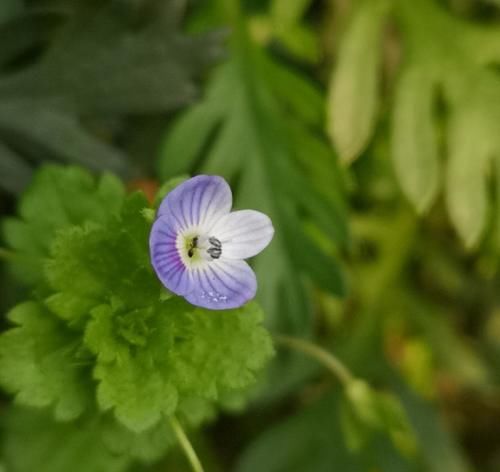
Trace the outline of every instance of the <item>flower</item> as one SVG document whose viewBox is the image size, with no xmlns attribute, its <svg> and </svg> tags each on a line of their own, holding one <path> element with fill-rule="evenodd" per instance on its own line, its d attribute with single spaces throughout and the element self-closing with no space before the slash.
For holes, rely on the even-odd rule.
<svg viewBox="0 0 500 472">
<path fill-rule="evenodd" d="M 232 202 L 232 195 L 230 187 L 224 179 L 217 176 L 199 175 L 180 184 L 165 197 L 160 206 L 150 234 L 150 251 L 152 264 L 157 275 L 165 287 L 172 292 L 183 297 L 192 304 L 210 309 L 229 309 L 239 307 L 255 296 L 257 284 L 254 272 L 244 260 L 261 252 L 271 241 L 274 231 L 270 218 L 264 214 L 253 210 L 243 210 L 231 212 Z"/>
</svg>

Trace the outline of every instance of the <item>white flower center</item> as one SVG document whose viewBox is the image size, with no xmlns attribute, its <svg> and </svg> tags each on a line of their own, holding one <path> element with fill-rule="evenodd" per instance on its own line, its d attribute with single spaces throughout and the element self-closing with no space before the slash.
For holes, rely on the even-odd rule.
<svg viewBox="0 0 500 472">
<path fill-rule="evenodd" d="M 198 231 L 190 231 L 183 234 L 179 234 L 176 242 L 176 246 L 183 262 L 187 267 L 194 268 L 205 262 L 210 262 L 220 258 L 222 253 L 222 244 L 219 239 L 213 236 L 207 236 Z"/>
</svg>

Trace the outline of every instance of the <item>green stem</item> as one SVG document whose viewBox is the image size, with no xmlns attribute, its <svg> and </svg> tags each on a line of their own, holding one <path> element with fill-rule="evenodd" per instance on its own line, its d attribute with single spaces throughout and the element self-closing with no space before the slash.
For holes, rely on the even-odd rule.
<svg viewBox="0 0 500 472">
<path fill-rule="evenodd" d="M 184 453 L 190 464 L 193 472 L 203 472 L 203 468 L 201 463 L 191 443 L 185 433 L 182 427 L 176 417 L 172 416 L 170 419 L 170 424 Z"/>
<path fill-rule="evenodd" d="M 316 360 L 323 365 L 336 377 L 337 377 L 344 386 L 350 383 L 354 377 L 348 369 L 338 358 L 328 351 L 322 348 L 317 345 L 305 340 L 285 335 L 275 335 L 274 338 L 276 342 L 289 348 L 307 355 Z"/>
</svg>

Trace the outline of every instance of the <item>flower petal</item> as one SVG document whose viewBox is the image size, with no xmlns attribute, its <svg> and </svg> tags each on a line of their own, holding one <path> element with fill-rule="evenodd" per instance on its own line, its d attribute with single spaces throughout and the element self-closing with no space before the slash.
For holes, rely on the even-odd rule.
<svg viewBox="0 0 500 472">
<path fill-rule="evenodd" d="M 194 290 L 185 296 L 186 300 L 195 305 L 210 309 L 215 309 L 220 310 L 240 307 L 255 296 L 257 285 L 255 274 L 245 261 L 218 260 L 207 263 L 207 266 L 192 271 Z"/>
<path fill-rule="evenodd" d="M 211 235 L 215 236 L 222 244 L 222 258 L 229 259 L 243 259 L 254 256 L 260 252 L 269 244 L 273 237 L 274 233 L 274 229 L 270 218 L 264 214 L 253 210 L 241 210 L 222 216 L 217 222 L 211 230 Z"/>
<path fill-rule="evenodd" d="M 222 216 L 230 212 L 232 204 L 232 195 L 230 187 L 222 177 L 217 176 L 199 175 L 184 182 L 177 187 L 168 194 L 160 205 L 157 215 L 166 217 L 172 226 L 178 230 L 184 230 L 190 227 L 199 225 L 201 226 L 212 225 Z"/>
<path fill-rule="evenodd" d="M 160 217 L 153 225 L 150 235 L 150 250 L 151 260 L 154 270 L 164 286 L 169 290 L 179 295 L 184 295 L 192 290 L 192 281 L 189 272 L 185 266 L 179 254 L 176 244 L 177 234 L 174 229 L 164 217 Z"/>
</svg>

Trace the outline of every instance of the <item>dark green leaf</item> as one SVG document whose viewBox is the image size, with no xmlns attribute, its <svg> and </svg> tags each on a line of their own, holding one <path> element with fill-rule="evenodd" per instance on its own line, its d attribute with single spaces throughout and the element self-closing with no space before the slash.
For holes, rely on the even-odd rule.
<svg viewBox="0 0 500 472">
<path fill-rule="evenodd" d="M 134 113 L 157 112 L 171 109 L 193 99 L 195 90 L 192 80 L 194 73 L 221 54 L 216 37 L 205 37 L 190 38 L 179 33 L 175 2 L 170 0 L 158 6 L 155 11 L 150 12 L 148 21 L 131 30 L 126 7 L 108 1 L 97 8 L 88 8 L 75 14 L 65 27 L 40 63 L 14 76 L 0 80 L 0 97 L 21 97 L 25 99 L 52 100 L 78 113 Z"/>
<path fill-rule="evenodd" d="M 12 409 L 4 420 L 4 428 L 8 433 L 3 446 L 2 456 L 9 472 L 31 472 L 35 470 L 42 472 L 66 472 L 70 470 L 74 472 L 124 472 L 129 469 L 131 459 L 127 454 L 117 455 L 109 450 L 102 438 L 101 425 L 99 421 L 86 419 L 81 421 L 66 423 L 56 422 L 45 413 L 30 410 Z"/>
<path fill-rule="evenodd" d="M 94 137 L 83 128 L 74 117 L 52 108 L 46 107 L 37 107 L 32 103 L 23 100 L 0 103 L 0 129 L 16 136 L 31 140 L 47 152 L 71 163 L 79 164 L 95 170 L 102 170 L 107 169 L 120 174 L 124 174 L 125 158 L 121 152 L 106 144 Z"/>
<path fill-rule="evenodd" d="M 324 288 L 334 293 L 343 293 L 344 288 L 335 260 L 329 255 L 318 254 L 314 242 L 301 232 L 287 231 L 301 227 L 303 214 L 341 245 L 346 243 L 347 231 L 338 193 L 318 191 L 303 174 L 316 172 L 303 158 L 304 147 L 296 148 L 293 144 L 294 139 L 301 141 L 312 139 L 322 154 L 326 167 L 335 167 L 335 161 L 330 151 L 315 138 L 309 138 L 313 133 L 303 121 L 290 121 L 293 125 L 288 126 L 287 107 L 300 110 L 309 126 L 317 125 L 321 115 L 318 105 L 318 93 L 304 80 L 247 43 L 248 50 L 235 49 L 235 54 L 242 55 L 218 69 L 212 79 L 205 100 L 182 117 L 166 140 L 160 168 L 164 171 L 163 177 L 170 177 L 169 156 L 175 155 L 175 162 L 181 162 L 183 172 L 191 168 L 203 144 L 208 148 L 201 165 L 201 172 L 224 175 L 228 178 L 239 177 L 235 195 L 236 207 L 256 208 L 270 215 L 277 230 L 273 244 L 254 262 L 260 285 L 259 297 L 271 318 L 269 322 L 274 328 L 302 332 L 308 324 L 308 313 L 305 294 L 296 275 L 303 270 Z M 298 95 L 305 90 L 312 100 L 295 100 L 290 102 L 275 99 L 273 91 L 278 85 L 278 78 L 288 82 L 283 86 L 296 90 Z M 183 146 L 182 141 L 192 139 L 194 146 Z M 286 299 L 287 309 L 282 309 L 282 300 Z M 198 120 L 204 118 L 203 126 L 197 126 Z M 312 253 L 316 262 L 309 263 Z M 267 75 L 274 78 L 267 82 Z"/>
<path fill-rule="evenodd" d="M 50 11 L 38 11 L 22 14 L 21 1 L 19 1 L 19 5 L 15 10 L 15 15 L 5 23 L 1 21 L 1 11 L 0 14 L 0 42 L 3 46 L 0 52 L 0 67 L 7 65 L 10 61 L 14 60 L 20 55 L 39 45 L 42 41 L 47 40 L 48 35 L 61 19 L 61 15 Z M 6 0 L 7 4 L 17 2 L 13 0 Z M 1 5 L 5 5 L 4 1 Z"/>
<path fill-rule="evenodd" d="M 0 55 L 0 66 L 4 65 L 5 73 L 0 75 L 0 141 L 8 143 L 27 160 L 64 160 L 98 170 L 111 170 L 124 176 L 127 172 L 125 156 L 110 143 L 114 131 L 104 128 L 104 134 L 109 134 L 107 141 L 96 137 L 82 124 L 79 117 L 96 118 L 99 123 L 106 123 L 107 118 L 119 114 L 162 113 L 192 101 L 196 93 L 194 81 L 200 70 L 221 56 L 220 33 L 188 36 L 179 30 L 183 7 L 175 0 L 162 2 L 103 2 L 99 4 L 84 2 L 70 2 L 66 5 L 52 8 L 44 4 L 36 8 L 29 6 L 8 7 L 4 15 L 5 23 L 0 24 L 0 39 L 3 45 Z M 0 186 L 11 191 L 19 191 L 23 181 L 16 185 L 1 174 Z"/>
<path fill-rule="evenodd" d="M 20 193 L 27 186 L 31 179 L 32 171 L 31 167 L 23 161 L 21 157 L 4 144 L 0 142 L 0 186 L 8 191 L 15 193 Z"/>
<path fill-rule="evenodd" d="M 343 432 L 340 428 L 338 410 L 339 394 L 329 394 L 309 405 L 296 414 L 264 431 L 243 453 L 236 468 L 237 472 L 248 472 L 252 471 L 267 472 L 329 472 L 333 470 L 350 471 L 382 470 L 386 472 L 416 472 L 417 468 L 396 454 L 388 442 L 380 438 L 357 454 L 350 451 L 344 446 Z"/>
</svg>

